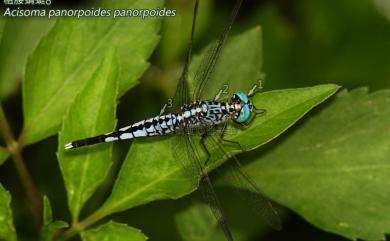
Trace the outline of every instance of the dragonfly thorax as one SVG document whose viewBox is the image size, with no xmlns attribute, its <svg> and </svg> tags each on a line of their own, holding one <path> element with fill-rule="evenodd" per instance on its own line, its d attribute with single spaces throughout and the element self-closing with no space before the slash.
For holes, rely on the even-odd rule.
<svg viewBox="0 0 390 241">
<path fill-rule="evenodd" d="M 230 116 L 229 107 L 228 103 L 216 101 L 217 100 L 206 100 L 204 101 L 196 101 L 191 104 L 186 104 L 182 106 L 180 112 L 177 114 L 178 122 L 187 127 L 192 127 L 211 126 L 220 124 L 226 121 Z"/>
<path fill-rule="evenodd" d="M 225 122 L 229 119 L 233 119 L 235 121 L 239 123 L 244 123 L 248 121 L 253 110 L 253 105 L 251 101 L 247 95 L 242 92 L 236 92 L 232 97 L 230 102 L 223 102 L 215 100 L 206 100 L 202 101 L 198 100 L 190 104 L 184 104 L 181 108 L 179 113 L 176 113 L 177 119 L 179 123 L 178 129 L 181 126 L 189 127 L 193 127 L 210 126 L 221 124 Z"/>
</svg>

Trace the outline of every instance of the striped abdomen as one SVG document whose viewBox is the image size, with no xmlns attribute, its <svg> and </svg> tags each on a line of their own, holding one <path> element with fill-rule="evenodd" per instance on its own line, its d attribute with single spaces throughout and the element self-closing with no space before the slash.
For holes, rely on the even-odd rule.
<svg viewBox="0 0 390 241">
<path fill-rule="evenodd" d="M 170 133 L 176 130 L 179 126 L 178 114 L 168 114 L 166 115 L 158 116 L 138 122 L 129 126 L 120 129 L 116 131 L 97 136 L 79 140 L 74 141 L 65 145 L 65 149 L 70 149 L 84 146 L 91 145 L 104 142 L 109 142 L 118 140 L 131 139 L 139 137 L 143 137 L 152 136 L 162 135 Z"/>
</svg>

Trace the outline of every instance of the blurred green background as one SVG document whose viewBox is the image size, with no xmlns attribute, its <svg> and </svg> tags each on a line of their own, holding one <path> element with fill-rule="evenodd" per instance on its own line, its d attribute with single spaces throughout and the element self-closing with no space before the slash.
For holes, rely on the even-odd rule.
<svg viewBox="0 0 390 241">
<path fill-rule="evenodd" d="M 232 35 L 240 33 L 260 24 L 263 32 L 263 70 L 266 75 L 265 90 L 309 86 L 325 83 L 335 83 L 349 89 L 367 85 L 372 91 L 390 87 L 390 0 L 341 0 L 337 1 L 321 0 L 246 0 L 232 31 Z M 193 0 L 168 0 L 166 4 L 169 8 L 177 9 L 177 17 L 163 19 L 161 34 L 161 40 L 150 61 L 152 65 L 143 76 L 141 84 L 130 91 L 121 99 L 118 111 L 118 126 L 123 126 L 129 123 L 157 113 L 168 96 L 171 96 L 181 69 L 187 45 L 192 15 Z M 244 233 L 241 240 L 346 240 L 341 237 L 315 228 L 296 215 L 281 208 L 284 225 L 283 231 L 274 231 L 263 224 L 244 203 L 235 200 L 230 189 L 220 189 L 219 191 L 234 232 Z M 115 220 L 127 223 L 142 230 L 152 240 L 181 240 L 177 222 L 186 222 L 179 216 L 197 196 L 197 193 L 178 201 L 158 201 L 112 216 Z M 28 166 L 40 191 L 48 196 L 53 206 L 55 219 L 69 220 L 70 216 L 66 203 L 65 189 L 56 158 L 57 137 L 52 137 L 40 143 L 28 147 L 24 152 Z M 217 36 L 229 13 L 234 0 L 204 0 L 201 4 L 195 42 L 195 53 L 199 52 L 204 46 Z M 20 240 L 33 240 L 37 235 L 35 229 L 25 221 L 33 219 L 24 202 L 24 197 L 18 176 L 12 162 L 8 161 L 0 167 L 0 181 L 7 189 L 11 190 L 15 224 L 20 235 Z M 7 84 L 6 88 L 13 89 L 12 94 L 6 97 L 3 102 L 5 111 L 15 133 L 19 133 L 22 126 L 22 118 L 20 83 L 15 85 Z M 88 214 L 105 199 L 113 180 L 106 182 L 90 201 L 83 213 Z M 130 142 L 115 143 L 115 167 L 110 175 L 116 175 Z M 30 24 L 36 23 L 33 36 L 42 36 L 52 24 L 48 20 L 22 19 Z M 53 6 L 66 8 L 81 5 L 94 6 L 92 1 L 55 1 Z M 250 153 L 239 156 L 243 164 L 250 157 Z M 275 144 L 273 142 L 257 150 L 257 154 Z M 16 77 L 19 81 L 22 77 L 23 63 L 17 63 L 20 67 L 20 74 Z M 0 53 L 0 61 L 5 61 L 5 53 Z M 216 234 L 215 240 L 223 240 L 220 235 Z"/>
</svg>

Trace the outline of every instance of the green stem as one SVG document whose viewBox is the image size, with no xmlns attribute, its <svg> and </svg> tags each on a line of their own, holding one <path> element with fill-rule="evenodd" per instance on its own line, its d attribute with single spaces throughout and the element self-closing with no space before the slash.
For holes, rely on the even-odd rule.
<svg viewBox="0 0 390 241">
<path fill-rule="evenodd" d="M 12 156 L 12 159 L 20 178 L 21 182 L 26 194 L 28 201 L 29 206 L 31 209 L 35 218 L 38 227 L 42 226 L 42 201 L 36 187 L 30 174 L 24 161 L 21 148 L 19 144 L 15 139 L 4 113 L 2 106 L 0 104 L 0 134 L 2 135 L 7 146 L 7 150 L 9 151 Z"/>
<path fill-rule="evenodd" d="M 99 209 L 93 213 L 89 216 L 80 222 L 74 224 L 71 228 L 64 232 L 62 236 L 57 240 L 59 241 L 63 241 L 67 240 L 83 231 L 95 223 L 107 216 L 107 214 L 101 209 Z"/>
</svg>

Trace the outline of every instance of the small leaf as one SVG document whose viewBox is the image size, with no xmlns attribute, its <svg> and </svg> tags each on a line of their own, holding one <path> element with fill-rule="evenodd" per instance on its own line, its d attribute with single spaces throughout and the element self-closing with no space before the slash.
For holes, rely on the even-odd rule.
<svg viewBox="0 0 390 241">
<path fill-rule="evenodd" d="M 122 94 L 135 85 L 137 80 L 148 67 L 147 59 L 151 54 L 158 40 L 158 33 L 160 18 L 133 18 L 88 18 L 80 19 L 64 18 L 59 20 L 46 37 L 42 39 L 40 43 L 28 60 L 26 70 L 26 75 L 23 81 L 23 108 L 25 120 L 23 131 L 20 138 L 23 146 L 34 143 L 58 132 L 63 116 L 78 93 L 95 71 L 102 58 L 106 55 L 110 48 L 117 48 L 119 59 L 119 93 Z M 107 8 L 144 9 L 154 9 L 162 5 L 162 0 L 129 1 L 120 0 L 116 1 L 107 1 Z"/>
<path fill-rule="evenodd" d="M 102 225 L 97 228 L 88 230 L 81 233 L 82 241 L 101 241 L 105 240 L 116 241 L 144 241 L 148 238 L 139 230 L 135 228 L 127 226 L 126 224 L 122 224 L 111 221 Z"/>
<path fill-rule="evenodd" d="M 51 241 L 57 231 L 63 228 L 67 228 L 68 226 L 67 222 L 61 221 L 54 221 L 53 223 L 52 210 L 49 199 L 45 196 L 44 195 L 43 202 L 44 207 L 43 212 L 44 212 L 43 217 L 44 224 L 43 224 L 40 236 L 40 240 L 43 241 Z"/>
<path fill-rule="evenodd" d="M 3 147 L 0 147 L 0 165 L 4 163 L 8 158 L 9 157 L 9 153 L 7 149 Z"/>
<path fill-rule="evenodd" d="M 46 225 L 52 222 L 53 221 L 52 212 L 52 208 L 49 200 L 46 195 L 43 198 L 43 224 Z"/>
<path fill-rule="evenodd" d="M 195 188 L 182 170 L 182 166 L 176 158 L 171 142 L 175 136 L 136 141 L 132 146 L 123 164 L 111 194 L 107 201 L 98 212 L 103 216 L 128 209 L 137 205 L 143 204 L 154 200 L 171 198 L 175 199 L 192 192 Z M 243 146 L 249 149 L 256 148 L 278 136 L 299 119 L 308 111 L 332 95 L 339 87 L 335 85 L 330 84 L 306 88 L 291 89 L 267 92 L 255 96 L 253 103 L 261 108 L 267 108 L 267 114 L 259 117 L 252 123 L 253 127 L 243 130 L 237 131 L 235 136 L 228 135 L 231 139 L 243 141 Z M 212 159 L 209 160 L 211 164 L 210 169 L 215 168 L 226 160 L 226 157 L 222 157 L 216 153 L 216 149 L 210 149 Z M 229 153 L 238 153 L 237 148 L 235 149 L 229 149 Z"/>
<path fill-rule="evenodd" d="M 322 111 L 306 121 L 279 144 L 259 157 L 257 161 L 252 162 L 244 167 L 248 174 L 255 178 L 258 184 L 269 197 L 283 205 L 289 207 L 314 225 L 329 232 L 333 232 L 354 240 L 358 239 L 371 240 L 385 240 L 384 234 L 390 232 L 390 209 L 388 203 L 389 182 L 390 130 L 390 91 L 384 90 L 368 94 L 366 89 L 361 88 L 350 92 L 343 91 Z"/>
<path fill-rule="evenodd" d="M 13 218 L 10 204 L 11 202 L 11 197 L 8 191 L 4 189 L 2 185 L 0 183 L 0 240 L 4 240 L 15 241 L 17 240 L 15 229 L 13 223 Z"/>
<path fill-rule="evenodd" d="M 114 51 L 110 51 L 103 60 L 100 66 L 70 107 L 69 113 L 65 117 L 63 127 L 59 137 L 58 158 L 65 182 L 69 205 L 74 221 L 77 220 L 80 210 L 82 206 L 96 189 L 106 175 L 111 164 L 112 144 L 97 146 L 93 146 L 80 149 L 70 150 L 64 150 L 64 145 L 74 140 L 97 135 L 113 130 L 116 122 L 115 117 L 118 80 L 117 76 L 118 72 L 117 56 Z"/>
<path fill-rule="evenodd" d="M 16 88 L 22 77 L 27 56 L 37 44 L 38 40 L 47 33 L 47 32 L 54 22 L 46 19 L 36 18 L 2 18 L 0 20 L 0 100 L 9 96 Z"/>
</svg>

